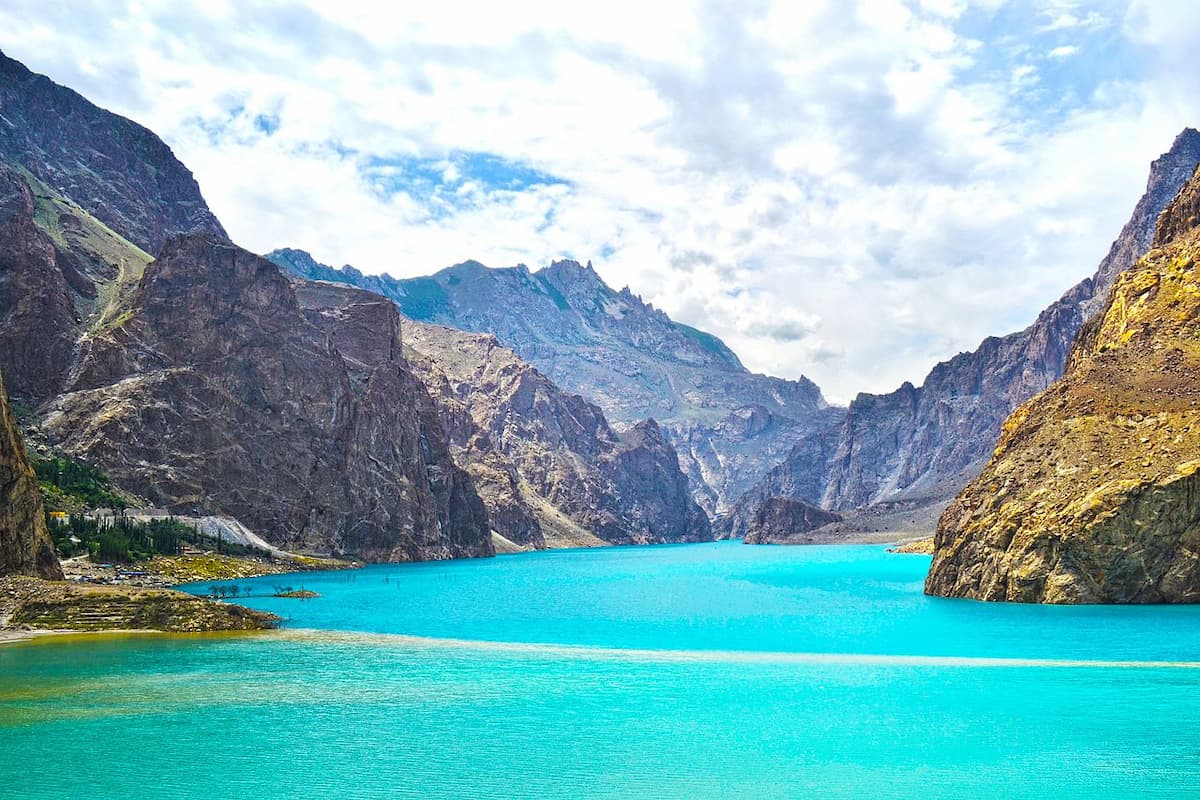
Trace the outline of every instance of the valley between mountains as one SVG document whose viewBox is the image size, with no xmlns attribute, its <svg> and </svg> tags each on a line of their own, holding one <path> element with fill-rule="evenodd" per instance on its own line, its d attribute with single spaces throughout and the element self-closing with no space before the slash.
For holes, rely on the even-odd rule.
<svg viewBox="0 0 1200 800">
<path fill-rule="evenodd" d="M 609 287 L 590 262 L 560 261 L 538 268 L 465 262 L 413 279 L 326 265 L 285 242 L 264 257 L 238 246 L 209 209 L 193 176 L 157 135 L 0 54 L 0 368 L 5 386 L 0 462 L 6 500 L 0 519 L 0 572 L 62 578 L 59 560 L 101 541 L 66 537 L 62 521 L 91 530 L 99 505 L 160 509 L 167 517 L 218 518 L 261 556 L 391 562 L 483 557 L 531 549 L 696 542 L 738 537 L 750 543 L 889 541 L 938 534 L 928 592 L 947 595 L 1038 602 L 1189 602 L 1200 598 L 1191 478 L 1195 464 L 1190 356 L 1199 132 L 1188 129 L 1152 164 L 1145 192 L 1102 263 L 1021 331 L 989 339 L 887 395 L 861 394 L 846 408 L 827 403 L 815 383 L 751 373 L 719 338 L 673 320 L 628 288 Z M 63 487 L 66 473 L 89 475 L 90 494 Z"/>
</svg>

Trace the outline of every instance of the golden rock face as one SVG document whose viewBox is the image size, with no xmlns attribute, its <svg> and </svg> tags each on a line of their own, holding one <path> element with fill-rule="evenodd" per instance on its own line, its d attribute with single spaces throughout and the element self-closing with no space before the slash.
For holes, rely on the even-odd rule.
<svg viewBox="0 0 1200 800">
<path fill-rule="evenodd" d="M 19 429 L 10 407 L 2 378 L 0 378 L 0 575 L 21 574 L 61 580 L 63 574 L 46 527 L 42 499 L 35 474 L 29 463 Z"/>
<path fill-rule="evenodd" d="M 1194 177 L 1160 219 L 1155 249 L 1118 278 L 1105 308 L 1080 331 L 1063 379 L 1018 409 L 1005 424 L 993 457 L 983 473 L 958 496 L 939 521 L 934 562 L 926 582 L 926 593 L 951 597 L 1049 603 L 1103 603 L 1200 602 L 1200 232 L 1195 225 L 1200 176 Z"/>
</svg>

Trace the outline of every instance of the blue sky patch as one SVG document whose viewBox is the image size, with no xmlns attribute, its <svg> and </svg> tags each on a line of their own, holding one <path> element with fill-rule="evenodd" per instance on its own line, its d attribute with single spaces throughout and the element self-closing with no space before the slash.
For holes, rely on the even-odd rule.
<svg viewBox="0 0 1200 800">
<path fill-rule="evenodd" d="M 496 192 L 522 192 L 538 186 L 570 185 L 569 181 L 516 161 L 511 161 L 494 154 L 482 152 L 459 152 L 444 158 L 426 158 L 410 156 L 368 157 L 361 162 L 361 170 L 376 192 L 387 199 L 402 192 L 427 205 L 435 218 L 474 205 L 479 194 L 490 195 Z"/>
<path fill-rule="evenodd" d="M 958 33 L 982 43 L 974 55 L 974 64 L 963 71 L 962 78 L 968 82 L 1018 85 L 1013 88 L 1016 107 L 1024 119 L 1036 120 L 1039 128 L 1046 129 L 1061 121 L 1069 112 L 1094 101 L 1098 89 L 1111 82 L 1126 80 L 1140 71 L 1136 49 L 1121 33 L 1126 3 L 1101 0 L 1084 8 L 1050 7 L 1040 13 L 1027 3 L 1017 2 L 994 11 L 972 8 L 954 25 Z"/>
<path fill-rule="evenodd" d="M 280 125 L 280 120 L 277 115 L 257 114 L 254 119 L 254 126 L 260 131 L 269 136 L 275 133 L 278 129 Z"/>
</svg>

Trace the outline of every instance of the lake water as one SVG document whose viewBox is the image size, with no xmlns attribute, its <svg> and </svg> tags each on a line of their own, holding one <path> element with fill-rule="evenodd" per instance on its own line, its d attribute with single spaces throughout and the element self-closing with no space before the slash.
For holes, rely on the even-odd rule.
<svg viewBox="0 0 1200 800">
<path fill-rule="evenodd" d="M 0 798 L 686 798 L 1184 798 L 1200 794 L 1200 607 L 1029 607 L 931 599 L 920 594 L 928 557 L 889 554 L 881 547 L 759 547 L 719 544 L 533 553 L 478 561 L 386 566 L 237 582 L 252 595 L 241 602 L 289 617 L 283 632 L 251 636 L 88 638 L 0 647 Z M 280 584 L 315 590 L 323 596 L 308 602 L 267 597 Z"/>
</svg>

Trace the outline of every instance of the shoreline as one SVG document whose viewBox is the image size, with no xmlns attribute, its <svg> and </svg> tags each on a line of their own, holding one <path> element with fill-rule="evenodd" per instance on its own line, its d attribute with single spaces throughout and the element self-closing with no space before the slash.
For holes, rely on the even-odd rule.
<svg viewBox="0 0 1200 800">
<path fill-rule="evenodd" d="M 91 640 L 145 638 L 171 638 L 204 639 L 270 635 L 278 633 L 281 629 L 273 628 L 254 630 L 227 630 L 186 632 L 152 629 L 108 629 L 100 630 L 0 628 L 0 649 L 13 646 L 55 643 L 69 644 L 77 640 L 81 642 Z"/>
<path fill-rule="evenodd" d="M 228 609 L 245 609 L 236 603 L 228 603 L 185 592 L 174 587 L 211 581 L 232 581 L 270 576 L 303 575 L 317 570 L 301 568 L 282 573 L 275 568 L 283 565 L 249 559 L 236 559 L 242 567 L 236 574 L 221 578 L 210 577 L 170 584 L 163 583 L 167 578 L 162 573 L 143 576 L 145 580 L 116 584 L 97 584 L 79 579 L 79 573 L 68 572 L 68 580 L 64 582 L 45 582 L 34 579 L 24 579 L 58 587 L 67 592 L 73 589 L 132 594 L 144 589 L 183 594 L 188 597 Z M 182 631 L 153 628 L 124 628 L 120 627 L 97 629 L 59 628 L 36 628 L 21 624 L 8 625 L 11 614 L 23 601 L 19 599 L 5 607 L 4 598 L 0 596 L 0 647 L 40 641 L 71 639 L 93 639 L 104 636 L 125 637 L 188 636 L 186 637 L 255 633 L 263 634 L 264 630 L 206 630 Z M 892 545 L 890 552 L 906 552 L 902 548 L 926 538 L 918 535 L 887 536 L 881 532 L 852 537 L 848 540 L 793 543 L 800 546 L 815 546 L 836 544 L 866 546 Z M 356 562 L 342 562 L 342 566 L 329 566 L 322 569 L 360 569 L 369 565 Z"/>
</svg>

